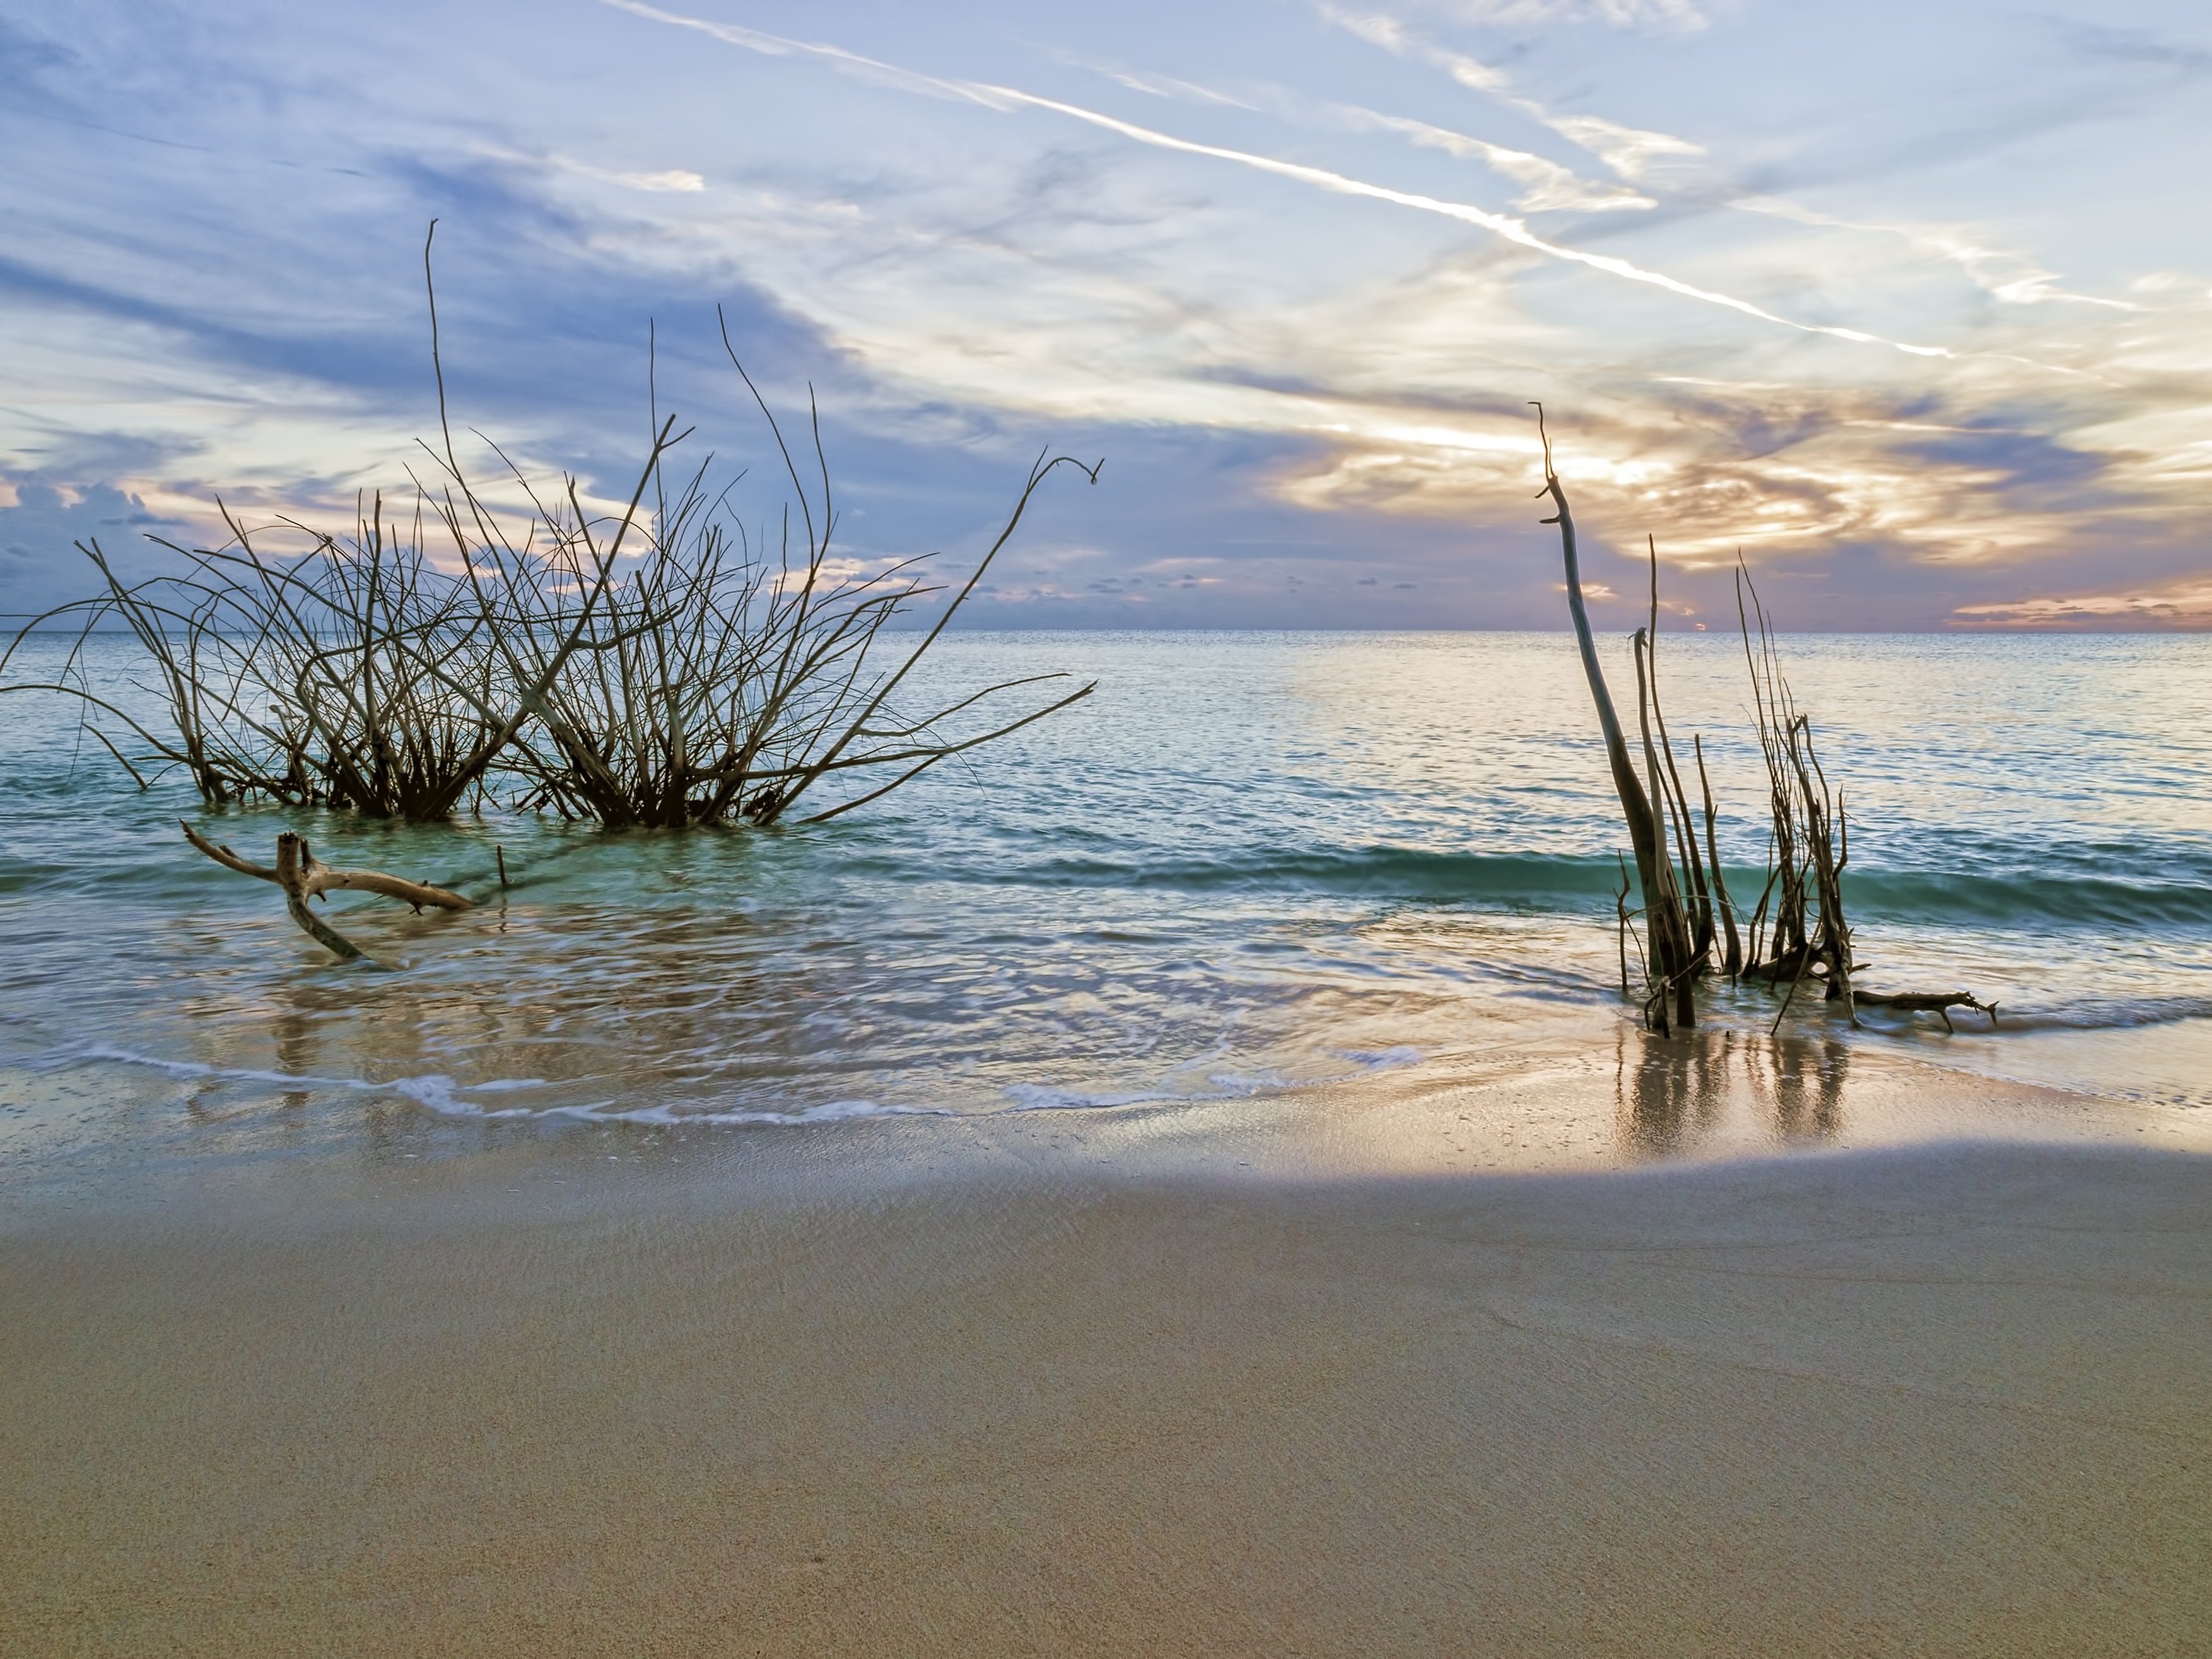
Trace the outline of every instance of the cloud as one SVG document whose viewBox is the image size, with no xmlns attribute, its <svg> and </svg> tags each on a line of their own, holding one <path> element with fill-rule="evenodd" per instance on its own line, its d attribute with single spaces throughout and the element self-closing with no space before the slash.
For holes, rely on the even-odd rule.
<svg viewBox="0 0 2212 1659">
<path fill-rule="evenodd" d="M 1382 186 L 1342 173 L 1233 149 L 1184 139 L 1097 112 L 1001 86 L 985 89 L 1003 101 L 1048 110 L 1115 132 L 1141 143 L 1230 162 L 1305 183 L 1332 192 L 1364 198 L 1461 221 L 1489 231 L 1511 243 L 1548 258 L 1581 264 L 1624 280 L 1650 284 L 1674 295 L 1787 328 L 1923 356 L 1945 357 L 1955 355 L 1947 348 L 1911 343 L 1839 325 L 1809 323 L 1779 315 L 1734 295 L 1695 286 L 1666 274 L 1613 256 L 1573 248 L 1535 235 L 1520 221 L 1467 204 Z"/>
<path fill-rule="evenodd" d="M 1747 195 L 1730 201 L 1729 206 L 1744 211 L 1769 215 L 1806 225 L 1864 233 L 1901 240 L 1919 253 L 1958 264 L 1979 288 L 2006 304 L 2034 304 L 2056 301 L 2094 305 L 2126 312 L 2142 309 L 2136 303 L 2053 288 L 2058 274 L 2042 269 L 2016 251 L 1984 246 L 1963 228 L 1867 224 L 1832 216 L 1780 198 Z"/>
<path fill-rule="evenodd" d="M 50 72 L 69 68 L 77 63 L 77 55 L 57 42 L 21 29 L 6 19 L 0 19 L 0 79 L 9 88 L 11 97 L 24 112 L 49 115 L 70 109 L 67 101 L 56 97 L 46 81 Z"/>
<path fill-rule="evenodd" d="M 2043 20 L 2075 54 L 2119 63 L 2146 64 L 2178 70 L 2189 77 L 2212 72 L 2212 50 L 2145 28 L 2123 27 L 2053 17 Z"/>
<path fill-rule="evenodd" d="M 535 156 L 487 144 L 479 152 L 490 160 L 525 166 L 555 169 L 649 193 L 699 193 L 706 190 L 706 179 L 698 172 L 678 168 L 644 171 L 623 171 L 599 167 L 554 153 Z"/>
<path fill-rule="evenodd" d="M 1440 68 L 1467 89 L 1481 94 L 1545 126 L 1590 153 L 1625 179 L 1634 181 L 1674 177 L 1679 183 L 1700 182 L 1702 174 L 1682 178 L 1678 158 L 1701 157 L 1707 153 L 1703 146 L 1674 135 L 1631 127 L 1593 115 L 1557 115 L 1536 100 L 1511 92 L 1511 78 L 1502 70 L 1468 55 L 1438 46 L 1387 16 L 1346 13 L 1325 5 L 1322 14 L 1334 24 L 1394 54 Z"/>
<path fill-rule="evenodd" d="M 1219 90 L 1170 76 L 1149 74 L 1104 64 L 1091 64 L 1085 66 L 1118 85 L 1154 97 L 1195 101 L 1240 109 L 1256 109 L 1256 105 Z M 1066 61 L 1079 63 L 1083 62 L 1070 54 Z"/>
<path fill-rule="evenodd" d="M 149 573 L 159 561 L 148 553 L 145 534 L 180 532 L 183 523 L 150 508 L 143 499 L 106 483 L 70 485 L 32 475 L 0 487 L 0 613 L 21 620 L 97 591 L 99 578 L 76 544 L 97 543 L 126 580 Z"/>
<path fill-rule="evenodd" d="M 1711 26 L 1711 11 L 1688 0 L 1429 0 L 1425 9 L 1460 22 L 1511 30 L 1595 23 L 1618 28 L 1682 33 L 1698 31 Z"/>
<path fill-rule="evenodd" d="M 1620 186 L 1590 183 L 1577 177 L 1571 169 L 1528 152 L 1513 149 L 1409 118 L 1388 115 L 1352 106 L 1343 106 L 1346 123 L 1401 133 L 1415 144 L 1481 162 L 1526 188 L 1513 204 L 1527 212 L 1645 210 L 1658 205 L 1652 198 Z"/>
<path fill-rule="evenodd" d="M 1545 124 L 1594 155 L 1626 179 L 1644 179 L 1659 173 L 1668 157 L 1701 156 L 1706 153 L 1702 146 L 1668 134 L 1631 128 L 1598 118 L 1544 115 Z"/>
<path fill-rule="evenodd" d="M 1271 86 L 1241 98 L 1171 78 L 1091 64 L 1093 70 L 1118 85 L 1158 97 L 1192 100 L 1274 115 L 1299 126 L 1324 125 L 1338 131 L 1395 132 L 1419 148 L 1439 150 L 1460 159 L 1477 161 L 1525 188 L 1513 204 L 1527 212 L 1645 210 L 1657 205 L 1651 198 L 1624 186 L 1585 181 L 1571 168 L 1534 153 L 1503 145 L 1416 118 L 1345 104 L 1316 102 Z M 1695 151 L 1661 135 L 1632 135 L 1625 129 L 1611 130 L 1628 137 L 1651 140 L 1655 145 Z"/>
<path fill-rule="evenodd" d="M 2117 629 L 2212 628 L 2212 580 L 2196 576 L 2147 592 L 2038 598 L 1959 606 L 1952 615 L 1961 626 L 2108 631 Z"/>
<path fill-rule="evenodd" d="M 661 22 L 699 30 L 733 45 L 775 55 L 793 50 L 824 58 L 842 70 L 858 64 L 884 72 L 884 84 L 942 95 L 961 95 L 988 108 L 1006 109 L 1024 106 L 1052 112 L 1151 146 L 1222 161 L 1342 194 L 1372 199 L 1473 224 L 1544 257 L 1578 264 L 1620 279 L 1652 285 L 1684 298 L 1726 308 L 1778 326 L 1923 356 L 1950 357 L 1949 349 L 1890 339 L 1861 329 L 1791 319 L 1735 296 L 1697 286 L 1617 257 L 1577 249 L 1535 235 L 1520 221 L 1468 204 L 1374 184 L 1334 171 L 1177 137 L 1091 109 L 1001 85 L 955 82 L 916 75 L 828 46 L 802 44 L 659 10 L 634 0 L 604 0 L 604 3 Z M 1680 142 L 1598 123 L 1651 154 Z"/>
<path fill-rule="evenodd" d="M 828 44 L 806 42 L 747 27 L 666 11 L 638 0 L 601 0 L 604 4 L 653 21 L 704 33 L 726 44 L 772 57 L 804 56 L 823 61 L 837 71 L 874 85 L 926 96 L 980 102 L 975 88 L 903 69 Z"/>
</svg>

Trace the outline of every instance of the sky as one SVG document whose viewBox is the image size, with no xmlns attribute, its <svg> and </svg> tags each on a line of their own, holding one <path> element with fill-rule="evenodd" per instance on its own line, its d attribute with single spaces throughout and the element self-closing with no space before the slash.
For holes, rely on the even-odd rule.
<svg viewBox="0 0 2212 1659">
<path fill-rule="evenodd" d="M 0 611 L 31 612 L 86 592 L 91 536 L 134 574 L 160 568 L 146 534 L 207 542 L 220 500 L 249 523 L 349 527 L 364 491 L 404 499 L 416 441 L 437 430 L 422 248 L 432 220 L 443 362 L 454 421 L 542 478 L 571 472 L 594 502 L 627 495 L 655 408 L 696 424 L 681 453 L 735 477 L 731 510 L 758 529 L 790 492 L 719 329 L 794 434 L 813 398 L 838 503 L 841 568 L 935 551 L 949 574 L 973 568 L 1041 451 L 1106 462 L 1095 486 L 1063 469 L 963 617 L 988 627 L 1558 628 L 1566 620 L 1532 401 L 1544 404 L 1601 627 L 1635 625 L 1656 544 L 1668 627 L 1735 624 L 1729 574 L 1741 555 L 1782 626 L 1800 630 L 2212 628 L 2212 13 L 2198 0 L 1240 0 L 1050 9 L 988 0 L 545 0 L 345 6 L 253 0 L 0 0 Z"/>
</svg>

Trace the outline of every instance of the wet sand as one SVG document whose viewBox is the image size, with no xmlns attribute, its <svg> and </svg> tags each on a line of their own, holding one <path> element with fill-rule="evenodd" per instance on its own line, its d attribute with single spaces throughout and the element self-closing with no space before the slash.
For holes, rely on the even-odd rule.
<svg viewBox="0 0 2212 1659">
<path fill-rule="evenodd" d="M 1900 1066 L 1713 1065 L 1643 1051 L 1498 1065 L 1216 1115 L 1142 1112 L 858 1127 L 818 1136 L 580 1139 L 404 1166 L 309 1160 L 121 1191 L 112 1182 L 15 1208 L 0 1234 L 0 1652 L 16 1653 L 2185 1654 L 2212 1626 L 2212 1158 L 2191 1122 Z M 1710 1154 L 1626 1169 L 1644 1152 Z"/>
</svg>

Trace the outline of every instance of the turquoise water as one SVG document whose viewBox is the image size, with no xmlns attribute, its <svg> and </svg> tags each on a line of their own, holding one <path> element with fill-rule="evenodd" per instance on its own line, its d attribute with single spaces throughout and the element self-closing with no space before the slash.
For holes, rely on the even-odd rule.
<svg viewBox="0 0 2212 1659">
<path fill-rule="evenodd" d="M 804 1122 L 877 1115 L 1098 1109 L 1150 1100 L 1234 1099 L 1539 1043 L 1610 1039 L 1623 1021 L 1611 897 L 1622 837 L 1580 674 L 1565 635 L 1032 634 L 947 635 L 915 696 L 1060 668 L 1101 683 L 1091 699 L 828 826 L 614 835 L 535 817 L 493 817 L 410 829 L 276 807 L 208 811 L 179 779 L 141 793 L 51 696 L 0 700 L 0 1147 L 19 1169 L 64 1163 L 92 1148 L 260 1153 L 360 1133 L 464 1146 L 614 1121 L 781 1134 Z M 1850 899 L 1869 985 L 1970 991 L 2002 1005 L 2001 1026 L 1878 1016 L 1842 1037 L 1972 1070 L 2191 1109 L 2212 1105 L 2212 643 L 2197 637 L 1786 636 L 1784 665 L 1853 818 Z M 179 816 L 266 862 L 280 828 L 302 830 L 325 860 L 449 882 L 489 902 L 454 916 L 340 896 L 329 912 L 382 966 L 339 966 L 291 926 L 274 889 L 217 868 L 183 843 Z M 1754 895 L 1762 844 L 1740 645 L 1719 635 L 1666 637 L 1669 726 L 1704 733 L 1738 894 Z M 1764 1029 L 1776 1004 L 1751 991 L 1715 995 L 1711 1020 Z M 126 699 L 133 645 L 99 641 L 96 674 Z M 503 893 L 491 874 L 498 845 L 517 883 Z"/>
</svg>

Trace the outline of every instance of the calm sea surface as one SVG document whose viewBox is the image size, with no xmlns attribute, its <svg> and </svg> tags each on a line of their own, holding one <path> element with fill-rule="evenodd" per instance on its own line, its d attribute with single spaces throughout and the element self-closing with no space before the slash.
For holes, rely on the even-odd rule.
<svg viewBox="0 0 2212 1659">
<path fill-rule="evenodd" d="M 1570 638 L 1565 635 L 1036 634 L 948 635 L 933 653 L 933 690 L 1059 669 L 1100 682 L 1092 699 L 825 827 L 615 835 L 526 816 L 403 828 L 272 807 L 210 813 L 178 779 L 141 793 L 52 696 L 0 697 L 0 1153 L 18 1173 L 143 1146 L 149 1156 L 258 1155 L 362 1132 L 454 1147 L 615 1121 L 777 1135 L 802 1122 L 869 1115 L 1097 1109 L 1151 1100 L 1233 1099 L 1538 1042 L 1609 1038 L 1631 1015 L 1620 998 L 1612 894 L 1622 835 Z M 2002 1004 L 2002 1028 L 1891 1017 L 1842 1036 L 1964 1068 L 2194 1111 L 2212 1103 L 2212 638 L 1793 636 L 1781 642 L 1787 672 L 1852 817 L 1852 911 L 1871 986 L 1972 992 Z M 291 926 L 275 889 L 216 868 L 181 841 L 179 816 L 265 862 L 280 828 L 304 830 L 325 860 L 447 881 L 490 902 L 456 916 L 340 896 L 330 914 L 384 969 L 340 967 Z M 1669 726 L 1704 733 L 1738 895 L 1755 896 L 1763 843 L 1741 647 L 1731 637 L 1666 636 Z M 1775 1004 L 1749 991 L 1716 997 L 1711 1019 L 1763 1029 Z M 100 677 L 127 701 L 135 645 L 114 637 L 96 645 Z M 517 880 L 504 896 L 490 876 L 496 843 Z"/>
</svg>

